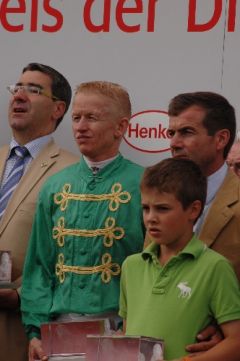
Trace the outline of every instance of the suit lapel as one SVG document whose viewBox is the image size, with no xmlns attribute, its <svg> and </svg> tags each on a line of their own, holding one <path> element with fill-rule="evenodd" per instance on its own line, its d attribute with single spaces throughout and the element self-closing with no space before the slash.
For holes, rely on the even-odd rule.
<svg viewBox="0 0 240 361">
<path fill-rule="evenodd" d="M 42 150 L 37 157 L 37 158 L 32 161 L 27 171 L 22 178 L 8 205 L 0 223 L 0 235 L 5 228 L 21 203 L 31 191 L 34 187 L 49 169 L 55 163 L 57 158 L 59 154 L 59 147 L 51 140 Z"/>
<path fill-rule="evenodd" d="M 9 153 L 9 146 L 6 145 L 4 146 L 0 149 L 0 180 L 2 179 L 5 166 L 5 164 L 7 157 Z"/>
<path fill-rule="evenodd" d="M 215 240 L 218 236 L 222 229 L 227 225 L 234 215 L 234 214 L 230 206 L 240 201 L 239 200 L 240 180 L 233 172 L 229 170 L 225 179 L 222 185 L 218 191 L 213 203 L 209 210 L 199 235 L 199 238 L 203 240 L 208 246 L 212 246 Z"/>
</svg>

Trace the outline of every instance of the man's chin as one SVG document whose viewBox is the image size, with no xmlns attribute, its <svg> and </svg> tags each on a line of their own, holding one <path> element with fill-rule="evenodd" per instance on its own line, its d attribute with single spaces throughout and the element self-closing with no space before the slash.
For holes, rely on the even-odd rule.
<svg viewBox="0 0 240 361">
<path fill-rule="evenodd" d="M 25 124 L 22 120 L 18 119 L 12 119 L 11 122 L 9 122 L 10 127 L 14 130 L 18 131 L 25 130 L 26 128 Z"/>
<path fill-rule="evenodd" d="M 86 156 L 88 155 L 89 151 L 88 147 L 87 147 L 83 144 L 81 143 L 80 145 L 77 141 L 77 145 L 81 153 Z"/>
<path fill-rule="evenodd" d="M 93 154 L 93 153 L 90 149 L 82 144 L 80 144 L 82 145 L 78 144 L 78 148 L 81 154 L 87 158 L 90 159 L 96 154 Z"/>
</svg>

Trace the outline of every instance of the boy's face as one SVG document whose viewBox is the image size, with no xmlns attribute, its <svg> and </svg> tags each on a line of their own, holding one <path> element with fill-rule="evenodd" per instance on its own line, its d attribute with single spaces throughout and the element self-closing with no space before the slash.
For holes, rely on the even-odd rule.
<svg viewBox="0 0 240 361">
<path fill-rule="evenodd" d="M 171 250 L 173 254 L 177 254 L 191 239 L 193 231 L 193 224 L 199 213 L 201 208 L 201 201 L 194 201 L 188 208 L 184 210 L 181 203 L 176 199 L 175 195 L 166 192 L 160 193 L 156 188 L 148 189 L 146 188 L 142 190 L 142 202 L 144 223 L 151 238 L 162 247 Z"/>
</svg>

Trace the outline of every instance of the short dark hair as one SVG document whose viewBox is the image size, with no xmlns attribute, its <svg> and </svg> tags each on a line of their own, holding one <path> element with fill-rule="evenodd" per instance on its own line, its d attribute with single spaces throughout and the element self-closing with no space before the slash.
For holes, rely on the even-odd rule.
<svg viewBox="0 0 240 361">
<path fill-rule="evenodd" d="M 57 120 L 56 129 L 62 120 L 69 107 L 71 102 L 72 92 L 71 87 L 69 83 L 65 77 L 59 72 L 50 66 L 38 63 L 29 63 L 28 65 L 23 68 L 22 73 L 26 72 L 27 71 L 38 71 L 43 73 L 47 75 L 51 78 L 52 82 L 51 87 L 53 97 L 54 96 L 60 100 L 64 101 L 66 105 L 66 108 L 64 112 L 64 115 Z"/>
<path fill-rule="evenodd" d="M 173 194 L 180 203 L 181 203 L 184 210 L 188 208 L 195 200 L 201 201 L 202 207 L 201 211 L 198 217 L 201 215 L 206 200 L 207 188 L 207 181 L 198 165 L 190 159 L 172 158 L 168 158 L 150 167 L 146 168 L 141 181 L 141 190 L 145 190 L 153 188 L 157 189 L 161 193 L 163 192 Z"/>
<path fill-rule="evenodd" d="M 183 112 L 183 111 L 192 106 L 195 105 L 199 106 L 206 110 L 206 114 L 203 120 L 203 126 L 208 130 L 208 135 L 212 136 L 219 130 L 224 129 L 228 129 L 230 133 L 230 137 L 229 141 L 224 150 L 224 158 L 226 158 L 229 151 L 234 141 L 236 133 L 236 119 L 234 107 L 230 104 L 226 98 L 219 94 L 212 92 L 199 91 L 201 92 L 183 93 L 178 95 L 173 98 L 170 102 L 168 109 L 168 114 L 171 116 L 177 116 Z"/>
</svg>

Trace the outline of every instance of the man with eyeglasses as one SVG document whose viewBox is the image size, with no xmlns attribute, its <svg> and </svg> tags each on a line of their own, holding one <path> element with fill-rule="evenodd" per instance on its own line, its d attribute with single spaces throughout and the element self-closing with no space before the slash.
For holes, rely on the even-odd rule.
<svg viewBox="0 0 240 361">
<path fill-rule="evenodd" d="M 11 288 L 0 288 L 0 360 L 27 361 L 27 339 L 21 323 L 20 307 L 20 293 L 22 269 L 27 245 L 31 229 L 37 196 L 41 186 L 48 176 L 77 161 L 78 157 L 58 147 L 52 138 L 52 134 L 60 123 L 68 109 L 71 99 L 71 87 L 63 75 L 49 66 L 36 63 L 30 63 L 23 70 L 19 80 L 15 85 L 11 85 L 7 88 L 11 94 L 8 113 L 9 123 L 12 130 L 12 139 L 9 146 L 5 146 L 0 149 L 0 171 L 1 175 L 0 192 L 0 250 L 6 250 L 11 252 L 12 262 L 12 281 Z"/>
</svg>

